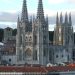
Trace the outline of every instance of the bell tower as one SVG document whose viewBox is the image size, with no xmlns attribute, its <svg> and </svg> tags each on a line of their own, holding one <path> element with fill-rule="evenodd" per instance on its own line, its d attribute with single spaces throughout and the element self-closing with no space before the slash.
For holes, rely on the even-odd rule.
<svg viewBox="0 0 75 75">
<path fill-rule="evenodd" d="M 47 55 L 48 57 L 48 46 L 49 42 L 48 44 L 49 40 L 48 29 L 48 21 L 49 20 L 45 19 L 44 15 L 43 4 L 42 0 L 39 0 L 38 5 L 37 14 L 36 19 L 33 24 L 33 32 L 34 46 L 34 54 L 37 50 L 37 54 L 39 54 L 39 56 L 37 56 L 37 60 L 39 64 L 43 64 L 43 65 L 47 63 L 48 59 Z"/>
</svg>

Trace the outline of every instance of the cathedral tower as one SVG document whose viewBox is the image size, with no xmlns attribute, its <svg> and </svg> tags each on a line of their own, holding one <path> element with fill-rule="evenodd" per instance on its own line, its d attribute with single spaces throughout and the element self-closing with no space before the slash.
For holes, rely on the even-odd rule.
<svg viewBox="0 0 75 75">
<path fill-rule="evenodd" d="M 26 64 L 24 63 L 28 63 L 28 61 L 32 61 L 32 57 L 33 59 L 32 54 L 32 44 L 31 46 L 32 40 L 32 33 L 31 29 L 32 31 L 31 27 L 32 28 L 30 23 L 28 19 L 28 13 L 27 9 L 26 0 L 23 0 L 23 5 L 22 10 L 21 19 L 18 18 L 17 27 L 17 34 L 16 38 L 17 36 L 16 41 L 17 39 L 16 44 L 16 51 L 18 62 L 21 61 L 23 61 L 20 63 Z"/>
<path fill-rule="evenodd" d="M 73 29 L 72 29 L 71 14 L 69 14 L 69 17 L 68 17 L 67 13 L 65 14 L 65 21 L 63 22 L 63 17 L 62 17 L 62 13 L 60 14 L 60 21 L 59 21 L 58 13 L 57 13 L 57 18 L 56 18 L 56 26 L 54 31 L 54 45 L 63 45 L 64 46 L 67 45 L 68 47 L 69 43 L 72 43 L 68 41 L 70 40 L 70 38 L 71 38 L 71 40 L 73 40 L 71 37 L 71 36 L 73 37 Z M 69 18 L 69 19 L 68 19 Z M 71 35 L 72 34 L 72 35 Z"/>
<path fill-rule="evenodd" d="M 23 5 L 22 10 L 21 21 L 23 22 L 28 21 L 28 13 L 27 9 L 26 0 L 23 0 Z"/>
<path fill-rule="evenodd" d="M 49 43 L 48 28 L 48 18 L 45 19 L 44 15 L 43 6 L 42 0 L 39 0 L 37 14 L 36 19 L 32 20 L 29 21 L 28 18 L 28 14 L 27 9 L 26 0 L 23 0 L 23 5 L 22 10 L 21 21 L 18 17 L 17 30 L 17 39 L 16 46 L 17 46 L 16 48 L 18 60 L 18 62 L 20 62 L 24 64 L 26 63 L 31 64 L 40 64 L 44 65 L 48 63 L 48 43 L 49 45 L 48 41 Z"/>
<path fill-rule="evenodd" d="M 58 13 L 57 15 L 56 22 L 56 26 L 54 32 L 54 45 L 56 46 L 54 50 L 54 62 L 57 63 L 70 62 L 72 62 L 72 51 L 74 42 L 72 41 L 74 41 L 73 34 L 73 30 L 71 18 L 71 12 L 68 17 L 67 12 L 65 15 L 65 19 L 63 23 L 63 21 L 62 12 L 60 15 L 60 22 L 58 19 Z M 57 49 L 56 50 L 56 48 L 57 48 Z"/>
<path fill-rule="evenodd" d="M 48 43 L 49 45 L 48 41 L 49 43 L 48 30 L 48 20 L 47 19 L 45 20 L 43 8 L 43 5 L 42 0 L 39 0 L 38 6 L 37 15 L 35 22 L 33 24 L 33 32 L 34 46 L 34 54 L 36 51 L 38 56 L 39 55 L 37 58 L 38 63 L 45 64 L 46 64 L 48 59 L 47 54 L 48 56 L 47 52 L 48 54 Z M 35 57 L 35 56 L 34 55 L 34 57 Z"/>
<path fill-rule="evenodd" d="M 63 37 L 62 30 L 63 21 L 62 12 L 60 15 L 60 19 L 57 12 L 56 22 L 56 26 L 54 32 L 54 42 L 53 40 L 54 45 L 62 45 L 63 44 L 63 40 L 62 35 Z"/>
</svg>

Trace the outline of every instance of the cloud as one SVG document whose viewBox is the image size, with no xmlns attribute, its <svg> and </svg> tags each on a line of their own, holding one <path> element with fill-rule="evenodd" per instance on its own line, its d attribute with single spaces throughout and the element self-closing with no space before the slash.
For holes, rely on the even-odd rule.
<svg viewBox="0 0 75 75">
<path fill-rule="evenodd" d="M 47 9 L 44 10 L 45 15 L 51 16 L 51 17 L 56 15 L 56 11 Z"/>
<path fill-rule="evenodd" d="M 0 21 L 6 22 L 4 21 L 9 22 L 16 22 L 17 20 L 18 14 L 22 15 L 21 14 L 21 12 L 17 12 L 13 10 L 11 11 L 4 12 L 6 11 L 2 12 L 0 12 Z M 56 22 L 56 18 L 57 10 L 53 10 L 45 9 L 44 12 L 45 12 L 45 16 L 47 16 L 48 14 L 49 20 L 49 24 L 55 24 Z M 63 17 L 65 15 L 66 11 L 69 13 L 71 12 L 72 16 L 72 20 L 74 25 L 75 23 L 75 9 L 66 9 L 64 10 L 58 10 L 59 16 L 61 12 L 62 11 Z M 36 12 L 34 11 L 30 11 L 29 13 L 29 17 L 30 16 L 34 14 L 36 15 Z"/>
<path fill-rule="evenodd" d="M 75 4 L 75 0 L 49 0 L 47 1 L 51 4 L 56 4 L 67 3 L 71 3 Z"/>
<path fill-rule="evenodd" d="M 75 0 L 67 0 L 67 2 L 75 4 Z"/>
<path fill-rule="evenodd" d="M 9 26 L 9 27 L 16 28 L 16 26 L 17 25 L 16 22 L 17 22 L 17 15 L 19 14 L 17 12 L 15 13 L 2 12 L 0 16 L 0 28 L 4 28 Z M 53 14 L 49 12 L 51 12 L 51 10 L 50 11 L 48 11 L 48 14 L 49 16 L 48 17 L 49 17 L 49 31 L 53 31 L 54 30 L 54 27 L 56 22 L 56 12 L 54 13 Z M 75 11 L 74 10 L 72 10 L 72 23 L 74 28 L 74 31 L 75 31 Z M 65 11 L 63 11 L 63 17 L 65 13 Z M 69 10 L 68 10 L 68 13 L 69 13 Z M 53 13 L 54 11 L 52 11 Z M 60 15 L 60 12 L 59 12 Z M 31 14 L 28 14 L 31 15 Z M 45 14 L 45 15 L 47 15 Z M 52 14 L 52 15 L 51 14 Z M 8 18 L 9 17 L 9 18 Z"/>
<path fill-rule="evenodd" d="M 17 17 L 18 13 L 14 13 L 6 12 L 0 12 L 0 22 L 3 21 L 12 22 L 16 22 L 17 21 Z"/>
<path fill-rule="evenodd" d="M 15 22 L 0 22 L 0 28 L 3 28 L 10 27 L 14 29 L 17 28 L 17 23 Z"/>
<path fill-rule="evenodd" d="M 0 0 L 1 2 L 6 3 L 12 3 L 13 0 Z"/>
<path fill-rule="evenodd" d="M 49 0 L 47 1 L 51 4 L 59 4 L 65 2 L 65 0 Z"/>
<path fill-rule="evenodd" d="M 14 1 L 12 0 L 0 0 L 1 3 L 0 4 L 6 5 L 12 5 L 10 4 Z M 9 7 L 10 7 L 11 6 L 9 6 Z"/>
</svg>

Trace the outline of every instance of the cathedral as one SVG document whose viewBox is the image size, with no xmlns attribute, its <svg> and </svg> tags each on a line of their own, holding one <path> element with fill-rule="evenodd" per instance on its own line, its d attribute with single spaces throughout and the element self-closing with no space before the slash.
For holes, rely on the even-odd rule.
<svg viewBox="0 0 75 75">
<path fill-rule="evenodd" d="M 38 9 L 36 19 L 32 19 L 30 22 L 28 19 L 28 14 L 27 9 L 26 0 L 23 1 L 23 5 L 21 18 L 20 20 L 18 16 L 17 30 L 16 49 L 17 61 L 21 63 L 36 64 L 46 64 L 48 61 L 48 52 L 49 44 L 48 46 L 49 42 L 48 27 L 48 19 L 44 17 L 43 5 L 42 0 L 39 0 Z"/>
<path fill-rule="evenodd" d="M 57 12 L 56 23 L 56 25 L 54 29 L 54 33 L 53 44 L 50 45 L 49 42 L 49 37 L 48 24 L 49 26 L 48 21 L 48 17 L 45 18 L 44 13 L 43 4 L 42 0 L 38 0 L 39 2 L 38 1 L 38 6 L 36 18 L 33 17 L 29 22 L 27 7 L 26 0 L 23 0 L 23 4 L 21 17 L 20 19 L 18 15 L 17 25 L 17 29 L 16 42 L 16 52 L 17 60 L 18 64 L 38 64 L 45 65 L 49 63 L 58 63 L 73 62 L 72 57 L 72 51 L 74 43 L 72 42 L 74 42 L 72 22 L 71 19 L 71 13 L 69 14 L 69 18 L 66 12 L 65 16 L 65 20 L 63 23 L 63 17 L 61 12 L 60 17 L 60 19 Z"/>
</svg>

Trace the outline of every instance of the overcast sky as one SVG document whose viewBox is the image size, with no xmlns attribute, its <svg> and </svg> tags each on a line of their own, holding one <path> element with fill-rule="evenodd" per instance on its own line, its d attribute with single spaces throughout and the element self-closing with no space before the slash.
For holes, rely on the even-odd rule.
<svg viewBox="0 0 75 75">
<path fill-rule="evenodd" d="M 72 21 L 74 26 L 75 22 L 75 0 L 43 0 L 43 3 L 45 15 L 47 15 L 48 13 L 49 19 L 49 23 L 51 24 L 55 24 L 55 17 L 57 12 L 60 12 L 58 13 L 62 12 L 63 14 L 64 15 L 67 11 L 68 13 L 71 12 L 72 16 Z M 16 22 L 17 21 L 17 17 L 19 13 L 19 16 L 22 9 L 23 0 L 0 0 L 0 22 Z M 35 13 L 36 15 L 38 3 L 38 0 L 27 0 L 28 13 L 31 14 Z"/>
</svg>

